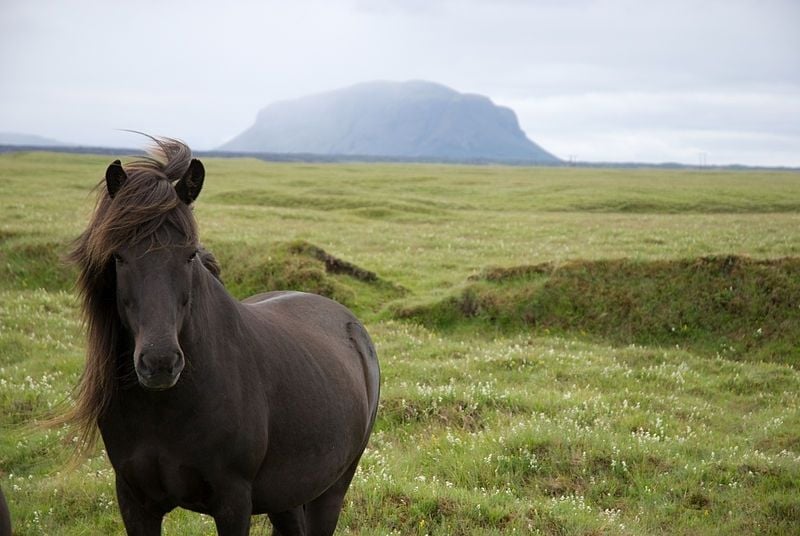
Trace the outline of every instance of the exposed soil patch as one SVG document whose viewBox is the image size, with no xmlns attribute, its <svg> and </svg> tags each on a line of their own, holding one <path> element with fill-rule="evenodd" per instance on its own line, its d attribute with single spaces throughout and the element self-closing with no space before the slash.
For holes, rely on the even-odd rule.
<svg viewBox="0 0 800 536">
<path fill-rule="evenodd" d="M 332 255 L 321 248 L 305 241 L 292 243 L 289 247 L 289 251 L 296 254 L 301 254 L 310 256 L 324 263 L 326 271 L 330 273 L 345 274 L 365 282 L 373 282 L 378 281 L 378 276 L 373 272 L 366 270 Z"/>
</svg>

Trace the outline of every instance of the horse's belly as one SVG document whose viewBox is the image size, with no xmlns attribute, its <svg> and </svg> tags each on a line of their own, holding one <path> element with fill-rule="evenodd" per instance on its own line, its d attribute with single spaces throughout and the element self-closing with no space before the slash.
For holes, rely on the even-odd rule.
<svg viewBox="0 0 800 536">
<path fill-rule="evenodd" d="M 327 473 L 329 474 L 317 474 L 315 478 L 304 478 L 298 479 L 284 476 L 277 478 L 267 476 L 254 482 L 252 499 L 253 505 L 253 514 L 276 513 L 285 511 L 309 502 L 320 495 L 337 480 L 337 474 Z"/>
<path fill-rule="evenodd" d="M 340 440 L 338 444 L 334 441 L 321 441 L 312 448 L 298 455 L 290 456 L 268 451 L 266 460 L 253 483 L 253 499 L 254 513 L 282 512 L 308 502 L 317 497 L 337 481 L 361 454 L 360 445 L 350 444 Z"/>
</svg>

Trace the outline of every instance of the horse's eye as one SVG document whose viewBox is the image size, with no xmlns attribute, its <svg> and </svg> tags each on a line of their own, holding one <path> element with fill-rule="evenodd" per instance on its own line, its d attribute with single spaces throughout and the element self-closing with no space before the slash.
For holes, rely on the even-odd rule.
<svg viewBox="0 0 800 536">
<path fill-rule="evenodd" d="M 194 251 L 190 256 L 188 259 L 189 264 L 190 263 L 194 261 L 198 258 L 199 253 L 198 251 Z"/>
</svg>

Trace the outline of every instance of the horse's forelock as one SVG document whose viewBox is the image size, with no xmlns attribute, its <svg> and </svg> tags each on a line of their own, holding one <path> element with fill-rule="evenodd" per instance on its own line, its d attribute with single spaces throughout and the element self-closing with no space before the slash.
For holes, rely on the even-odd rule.
<svg viewBox="0 0 800 536">
<path fill-rule="evenodd" d="M 124 166 L 127 178 L 113 199 L 109 195 L 102 180 L 99 186 L 98 204 L 86 233 L 86 259 L 77 259 L 79 265 L 83 264 L 96 266 L 106 264 L 115 250 L 126 245 L 131 245 L 155 236 L 156 232 L 166 224 L 170 224 L 189 244 L 197 241 L 196 225 L 190 209 L 179 198 L 172 183 L 185 175 L 191 161 L 191 151 L 184 143 L 168 138 L 152 138 L 155 144 L 149 151 L 149 155 L 130 162 Z"/>
</svg>

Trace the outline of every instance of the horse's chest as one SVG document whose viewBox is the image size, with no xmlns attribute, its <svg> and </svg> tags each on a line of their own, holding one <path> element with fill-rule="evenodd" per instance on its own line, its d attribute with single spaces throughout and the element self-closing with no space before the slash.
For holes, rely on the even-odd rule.
<svg viewBox="0 0 800 536">
<path fill-rule="evenodd" d="M 205 511 L 212 494 L 212 489 L 203 471 L 198 468 L 163 453 L 153 452 L 140 452 L 119 464 L 119 471 L 128 484 L 145 499 L 169 508 L 179 506 L 198 511 Z"/>
</svg>

